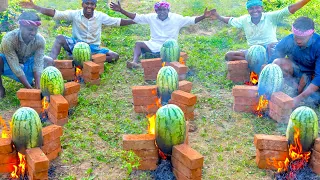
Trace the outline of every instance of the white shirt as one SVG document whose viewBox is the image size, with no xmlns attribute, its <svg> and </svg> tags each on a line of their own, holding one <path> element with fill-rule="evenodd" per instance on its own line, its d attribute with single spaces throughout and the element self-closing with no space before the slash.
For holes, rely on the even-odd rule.
<svg viewBox="0 0 320 180">
<path fill-rule="evenodd" d="M 160 52 L 161 47 L 164 42 L 168 39 L 173 39 L 177 40 L 178 38 L 179 32 L 181 28 L 186 26 L 195 24 L 195 18 L 197 17 L 187 17 L 189 16 L 184 17 L 180 15 L 173 13 L 169 12 L 168 17 L 168 18 L 163 21 L 159 19 L 157 14 L 156 13 L 152 13 L 143 15 L 136 14 L 135 19 L 134 17 L 133 21 L 139 24 L 149 24 L 150 28 L 151 39 L 149 41 L 145 41 L 146 44 L 152 52 Z"/>
<path fill-rule="evenodd" d="M 121 18 L 115 18 L 111 17 L 104 13 L 98 11 L 94 11 L 93 17 L 89 19 L 86 18 L 83 13 L 83 9 L 79 10 L 71 10 L 61 11 L 55 10 L 55 14 L 53 18 L 55 20 L 65 20 L 71 22 L 72 22 L 72 34 L 73 38 L 78 39 L 85 42 L 89 44 L 93 44 L 100 45 L 101 41 L 100 42 L 101 36 L 101 30 L 102 24 L 107 25 L 111 25 L 120 26 Z"/>
</svg>

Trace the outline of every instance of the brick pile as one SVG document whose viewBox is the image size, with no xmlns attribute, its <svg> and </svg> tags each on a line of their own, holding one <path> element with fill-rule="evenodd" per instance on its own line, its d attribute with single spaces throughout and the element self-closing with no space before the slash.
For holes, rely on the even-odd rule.
<svg viewBox="0 0 320 180">
<path fill-rule="evenodd" d="M 61 148 L 61 143 L 60 138 L 63 134 L 63 130 L 61 126 L 55 125 L 53 125 L 55 124 L 44 127 L 42 130 L 43 142 L 43 146 L 42 144 L 41 149 L 45 155 L 46 155 L 49 160 L 49 161 L 53 160 L 58 157 L 58 156 L 62 149 Z"/>
<path fill-rule="evenodd" d="M 179 81 L 179 85 L 178 89 L 183 91 L 186 92 L 190 93 L 192 89 L 193 84 L 191 84 L 193 83 L 185 80 L 181 80 L 183 81 Z"/>
<path fill-rule="evenodd" d="M 99 74 L 102 74 L 104 71 L 104 64 L 106 60 L 106 55 L 104 54 L 96 54 L 92 55 L 92 61 L 95 63 L 99 65 Z"/>
<path fill-rule="evenodd" d="M 155 58 L 151 59 L 147 59 L 141 60 L 141 64 L 144 71 L 144 80 L 156 80 L 157 78 L 158 71 L 162 68 L 162 63 L 161 58 Z"/>
<path fill-rule="evenodd" d="M 80 84 L 75 82 L 68 82 L 63 86 L 65 86 L 64 97 L 68 102 L 69 106 L 69 108 L 71 108 L 75 107 L 78 103 L 78 93 L 80 90 Z"/>
<path fill-rule="evenodd" d="M 158 158 L 159 160 L 158 153 L 158 149 L 155 144 L 155 135 L 149 134 L 141 134 L 137 135 L 123 135 L 123 149 L 127 151 L 128 151 L 132 150 L 139 158 L 140 156 L 140 166 L 136 169 L 143 170 L 154 170 L 157 168 Z"/>
<path fill-rule="evenodd" d="M 13 147 L 13 146 L 11 138 L 0 138 L 0 173 L 12 173 L 10 172 L 14 171 L 14 165 L 17 165 L 18 161 L 18 156 L 17 152 Z"/>
<path fill-rule="evenodd" d="M 159 108 L 157 104 L 157 102 L 159 99 L 157 95 L 157 86 L 153 85 L 154 86 L 133 86 L 132 89 L 133 100 L 134 110 L 137 114 L 138 113 L 155 114 Z"/>
<path fill-rule="evenodd" d="M 177 90 L 172 93 L 171 98 L 169 101 L 169 104 L 174 104 L 180 107 L 184 114 L 186 120 L 194 120 L 194 116 L 195 116 L 194 112 L 195 106 L 197 100 L 197 96 L 193 94 L 179 90 Z"/>
<path fill-rule="evenodd" d="M 315 141 L 314 146 L 312 150 L 311 157 L 309 161 L 310 162 L 309 165 L 315 174 L 320 175 L 320 138 L 317 138 Z"/>
<path fill-rule="evenodd" d="M 69 81 L 73 81 L 75 77 L 75 67 L 73 65 L 73 60 L 54 60 L 55 64 L 55 67 L 60 70 L 61 74 L 62 72 L 63 79 Z"/>
<path fill-rule="evenodd" d="M 232 94 L 234 98 L 233 111 L 238 112 L 246 112 L 251 113 L 255 111 L 259 102 L 258 92 L 258 88 L 257 86 L 237 85 L 235 86 L 234 86 L 232 90 Z"/>
<path fill-rule="evenodd" d="M 261 169 L 268 169 L 277 170 L 278 166 L 278 162 L 280 161 L 284 162 L 289 155 L 288 154 L 288 142 L 286 137 L 284 136 L 268 135 L 260 134 L 256 134 L 254 137 L 254 144 L 256 148 L 256 162 L 257 166 Z"/>
<path fill-rule="evenodd" d="M 49 160 L 47 157 L 40 148 L 36 148 L 27 149 L 26 152 L 26 159 L 28 172 L 28 176 L 29 180 L 41 180 L 48 179 L 49 161 Z"/>
<path fill-rule="evenodd" d="M 88 84 L 86 83 L 93 85 L 100 85 L 100 81 L 101 81 L 99 72 L 100 70 L 100 65 L 97 64 L 91 61 L 88 61 L 83 63 L 82 75 L 85 83 Z"/>
<path fill-rule="evenodd" d="M 178 73 L 179 81 L 182 80 L 186 79 L 186 75 L 188 71 L 188 67 L 186 65 L 182 64 L 179 62 L 171 62 L 169 65 L 174 68 L 177 72 Z"/>
<path fill-rule="evenodd" d="M 173 147 L 171 161 L 173 168 L 173 173 L 174 173 L 177 180 L 201 180 L 202 174 L 202 170 L 203 166 L 204 158 L 201 154 L 196 151 L 189 146 L 185 144 L 180 144 L 182 145 L 177 145 Z"/>
<path fill-rule="evenodd" d="M 271 97 L 271 101 L 269 101 L 269 117 L 277 121 L 278 122 L 284 123 L 288 123 L 290 116 L 292 112 L 292 109 L 294 106 L 293 98 L 282 92 L 274 92 Z"/>
<path fill-rule="evenodd" d="M 246 82 L 250 80 L 250 74 L 248 66 L 248 62 L 245 60 L 239 60 L 235 61 L 228 61 L 227 63 L 227 67 L 228 71 L 227 78 L 228 79 L 234 82 Z"/>
<path fill-rule="evenodd" d="M 29 107 L 34 109 L 38 114 L 40 113 L 42 109 L 41 94 L 41 90 L 39 89 L 31 89 L 21 88 L 21 89 L 17 91 L 17 96 L 20 101 L 21 108 L 22 107 Z"/>
<path fill-rule="evenodd" d="M 68 122 L 68 115 L 69 105 L 67 100 L 61 95 L 51 95 L 50 98 L 50 102 L 48 110 L 48 117 L 51 122 L 57 125 L 62 126 Z"/>
</svg>

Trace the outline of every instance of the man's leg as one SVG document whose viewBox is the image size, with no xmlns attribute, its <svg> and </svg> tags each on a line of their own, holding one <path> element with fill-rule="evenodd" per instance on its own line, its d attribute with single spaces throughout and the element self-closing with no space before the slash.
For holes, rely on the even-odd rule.
<svg viewBox="0 0 320 180">
<path fill-rule="evenodd" d="M 245 60 L 245 53 L 242 51 L 230 51 L 226 53 L 225 58 L 226 61 L 230 61 L 241 60 Z"/>
<path fill-rule="evenodd" d="M 151 51 L 147 45 L 143 42 L 136 42 L 135 45 L 134 50 L 134 54 L 133 61 L 131 62 L 128 61 L 127 64 L 127 68 L 135 68 L 139 67 L 138 62 L 139 64 L 139 58 L 141 54 L 142 50 L 142 49 L 146 52 L 151 52 Z"/>
<path fill-rule="evenodd" d="M 110 63 L 113 62 L 117 61 L 119 59 L 119 55 L 117 53 L 110 50 L 108 51 L 110 52 L 106 53 L 106 62 Z"/>
<path fill-rule="evenodd" d="M 50 56 L 53 60 L 56 59 L 58 58 L 56 57 L 60 54 L 61 48 L 62 46 L 65 50 L 70 52 L 71 51 L 68 45 L 64 36 L 62 35 L 58 35 L 55 40 L 54 44 L 52 48 Z"/>
<path fill-rule="evenodd" d="M 5 90 L 2 83 L 2 76 L 4 69 L 4 63 L 1 56 L 0 57 L 0 99 L 4 98 L 5 96 Z"/>
</svg>

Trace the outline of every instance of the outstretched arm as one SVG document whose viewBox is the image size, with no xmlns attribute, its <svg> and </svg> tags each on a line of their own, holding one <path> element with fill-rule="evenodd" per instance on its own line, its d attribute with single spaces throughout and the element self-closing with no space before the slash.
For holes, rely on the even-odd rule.
<svg viewBox="0 0 320 180">
<path fill-rule="evenodd" d="M 117 4 L 112 2 L 110 4 L 110 8 L 115 11 L 119 12 L 131 19 L 134 19 L 136 15 L 135 13 L 128 12 L 121 8 L 121 7 L 119 0 Z"/>
<path fill-rule="evenodd" d="M 197 23 L 203 20 L 203 19 L 208 18 L 212 16 L 212 13 L 216 11 L 217 10 L 213 9 L 209 11 L 207 11 L 207 8 L 206 8 L 203 15 L 201 16 L 196 17 L 195 22 L 196 23 Z"/>
<path fill-rule="evenodd" d="M 52 17 L 55 15 L 55 10 L 53 9 L 46 8 L 38 6 L 34 4 L 33 0 L 28 1 L 30 2 L 26 1 L 24 2 L 20 2 L 20 6 L 24 8 L 31 9 L 33 9 L 45 15 Z"/>
<path fill-rule="evenodd" d="M 309 2 L 312 0 L 301 0 L 289 6 L 289 10 L 291 14 L 292 13 L 293 14 Z"/>
<path fill-rule="evenodd" d="M 136 24 L 133 20 L 121 19 L 120 26 L 124 26 L 134 24 Z"/>
<path fill-rule="evenodd" d="M 212 11 L 211 12 L 212 15 L 210 16 L 214 19 L 217 19 L 227 24 L 228 24 L 228 23 L 230 19 L 230 17 L 228 17 L 220 16 L 216 10 Z"/>
</svg>

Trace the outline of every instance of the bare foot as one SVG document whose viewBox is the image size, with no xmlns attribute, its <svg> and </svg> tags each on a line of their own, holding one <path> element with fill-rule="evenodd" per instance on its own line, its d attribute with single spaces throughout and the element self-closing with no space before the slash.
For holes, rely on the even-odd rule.
<svg viewBox="0 0 320 180">
<path fill-rule="evenodd" d="M 127 61 L 127 68 L 129 69 L 140 68 L 141 66 L 141 65 L 135 62 L 133 62 Z"/>
<path fill-rule="evenodd" d="M 3 86 L 1 89 L 0 87 L 0 99 L 4 98 L 5 96 L 5 90 Z"/>
</svg>

